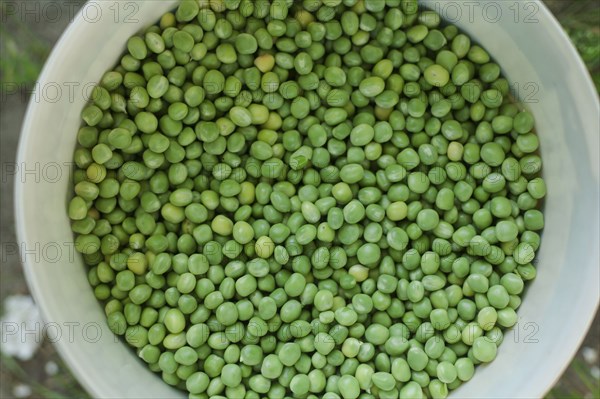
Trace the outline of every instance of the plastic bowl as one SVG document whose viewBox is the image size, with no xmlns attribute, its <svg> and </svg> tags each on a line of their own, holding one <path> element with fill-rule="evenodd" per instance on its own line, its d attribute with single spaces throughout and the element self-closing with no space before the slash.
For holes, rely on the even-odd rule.
<svg viewBox="0 0 600 399">
<path fill-rule="evenodd" d="M 529 106 L 536 117 L 548 190 L 545 206 L 546 225 L 537 261 L 538 277 L 530 286 L 519 312 L 520 321 L 506 336 L 495 361 L 478 369 L 475 377 L 452 395 L 464 398 L 504 397 L 541 397 L 549 390 L 568 364 L 584 337 L 597 308 L 599 297 L 599 171 L 599 104 L 592 82 L 575 50 L 553 16 L 541 2 L 469 1 L 425 1 L 426 5 L 467 32 L 488 50 L 500 64 L 516 95 Z M 23 128 L 19 150 L 16 189 L 17 228 L 28 283 L 45 317 L 45 330 L 83 386 L 95 397 L 126 398 L 153 398 L 184 397 L 183 393 L 168 387 L 139 360 L 132 351 L 108 330 L 103 312 L 87 282 L 86 269 L 72 247 L 73 239 L 65 209 L 70 192 L 69 172 L 82 110 L 90 90 L 106 70 L 113 66 L 124 49 L 127 38 L 142 28 L 155 22 L 160 15 L 176 5 L 174 1 L 88 2 L 63 35 L 47 62 L 29 106 Z"/>
</svg>

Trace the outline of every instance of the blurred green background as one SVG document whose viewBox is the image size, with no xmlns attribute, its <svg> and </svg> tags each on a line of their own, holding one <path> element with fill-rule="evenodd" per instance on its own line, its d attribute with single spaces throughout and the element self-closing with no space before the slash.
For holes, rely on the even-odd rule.
<svg viewBox="0 0 600 399">
<path fill-rule="evenodd" d="M 29 18 L 20 18 L 6 14 L 8 1 L 0 0 L 0 82 L 12 82 L 22 86 L 22 92 L 0 98 L 2 104 L 0 116 L 2 131 L 2 147 L 15 149 L 22 117 L 27 103 L 27 93 L 34 83 L 53 45 L 68 23 L 68 18 L 50 23 Z M 88 397 L 61 360 L 53 346 L 46 341 L 32 360 L 22 362 L 0 353 L 0 398 L 26 397 L 33 398 L 84 398 Z M 600 92 L 600 0 L 544 0 L 572 40 L 592 75 L 596 87 Z M 598 357 L 600 349 L 600 324 L 598 314 L 581 349 L 563 376 L 546 398 L 600 398 L 600 371 Z M 0 302 L 9 295 L 28 293 L 18 261 L 2 264 L 0 284 Z M 12 210 L 12 200 L 5 194 L 12 192 L 12 182 L 3 182 L 2 227 L 2 242 L 14 241 Z M 80 7 L 83 1 L 78 0 L 53 2 L 63 9 L 63 17 L 69 16 L 68 11 Z M 14 162 L 14 154 L 8 154 L 3 150 L 3 162 Z M 47 0 L 38 3 L 51 2 Z"/>
</svg>

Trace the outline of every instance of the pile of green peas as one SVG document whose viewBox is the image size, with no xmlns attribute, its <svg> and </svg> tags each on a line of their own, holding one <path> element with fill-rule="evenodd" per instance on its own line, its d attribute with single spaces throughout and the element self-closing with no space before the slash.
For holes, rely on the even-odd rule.
<svg viewBox="0 0 600 399">
<path fill-rule="evenodd" d="M 473 377 L 476 365 L 494 360 L 505 329 L 515 325 L 525 283 L 537 275 L 533 263 L 545 222 L 539 208 L 546 193 L 532 114 L 512 101 L 507 80 L 489 54 L 453 25 L 444 25 L 435 11 L 420 10 L 414 0 L 183 0 L 175 11 L 164 15 L 159 23 L 130 38 L 119 65 L 103 75 L 82 115 L 84 125 L 77 134 L 73 197 L 68 206 L 77 251 L 82 253 L 96 297 L 103 302 L 110 330 L 124 338 L 144 361 L 169 384 L 189 392 L 189 398 L 313 398 L 332 399 L 441 398 Z"/>
</svg>

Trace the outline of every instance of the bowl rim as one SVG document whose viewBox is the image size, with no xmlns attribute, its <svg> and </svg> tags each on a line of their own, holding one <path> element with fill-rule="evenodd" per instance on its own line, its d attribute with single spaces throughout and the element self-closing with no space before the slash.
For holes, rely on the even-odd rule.
<svg viewBox="0 0 600 399">
<path fill-rule="evenodd" d="M 600 109 L 598 94 L 590 74 L 573 44 L 558 21 L 546 5 L 540 0 L 530 0 L 537 4 L 542 18 L 547 20 L 553 30 L 557 31 L 563 46 L 570 53 L 565 55 L 575 60 L 577 70 L 573 71 L 585 84 L 586 96 L 596 98 L 596 109 Z M 548 385 L 535 387 L 529 391 L 535 393 L 534 397 L 543 397 L 556 383 L 568 366 L 582 344 L 600 306 L 600 295 L 589 312 L 578 318 L 585 327 L 585 333 L 580 334 L 577 338 L 562 344 L 569 347 L 566 351 L 569 355 L 561 365 L 553 371 L 553 376 L 548 379 Z M 54 68 L 58 67 L 60 63 L 59 56 L 72 40 L 76 40 L 77 32 L 85 28 L 86 23 L 80 11 L 68 25 L 54 46 L 37 80 L 38 83 L 46 82 L 51 75 Z M 84 389 L 95 397 L 104 397 L 101 388 L 102 384 L 96 382 L 71 355 L 73 348 L 66 340 L 59 340 L 53 344 L 61 356 Z M 31 96 L 24 117 L 19 139 L 16 162 L 20 164 L 26 162 L 26 149 L 30 144 L 33 134 L 31 126 L 38 109 L 44 107 L 43 103 L 34 102 L 35 92 Z M 18 242 L 28 242 L 28 228 L 25 224 L 24 217 L 26 210 L 23 200 L 25 184 L 15 175 L 14 182 L 14 200 L 15 226 Z M 34 277 L 35 269 L 33 265 L 25 259 L 20 259 L 30 292 L 40 310 L 44 320 L 52 320 L 52 313 L 45 304 L 40 286 L 40 282 Z M 418 0 L 426 4 L 432 0 Z M 35 87 L 43 87 L 42 83 Z"/>
</svg>

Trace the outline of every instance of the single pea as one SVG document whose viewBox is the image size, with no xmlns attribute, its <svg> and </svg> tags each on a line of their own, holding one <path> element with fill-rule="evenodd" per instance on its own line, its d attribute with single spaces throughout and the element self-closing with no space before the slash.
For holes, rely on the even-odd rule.
<svg viewBox="0 0 600 399">
<path fill-rule="evenodd" d="M 426 231 L 430 231 L 434 229 L 439 223 L 440 218 L 438 214 L 435 210 L 431 209 L 422 209 L 417 215 L 417 223 L 421 230 Z"/>
<path fill-rule="evenodd" d="M 510 221 L 501 221 L 496 225 L 495 230 L 497 239 L 501 242 L 511 242 L 516 239 L 519 233 L 518 227 L 514 222 Z"/>
<path fill-rule="evenodd" d="M 415 371 L 419 371 L 423 370 L 426 366 L 429 359 L 426 354 L 421 348 L 417 347 L 412 347 L 414 348 L 409 349 L 407 356 L 407 361 L 410 367 Z"/>
<path fill-rule="evenodd" d="M 385 87 L 385 83 L 383 79 L 377 76 L 373 76 L 365 79 L 360 83 L 359 88 L 360 92 L 366 97 L 371 98 L 376 96 L 382 93 Z"/>
<path fill-rule="evenodd" d="M 516 262 L 521 265 L 527 264 L 533 260 L 535 256 L 535 251 L 531 245 L 531 244 L 525 242 L 521 242 L 523 243 L 518 244 L 513 253 L 513 257 Z"/>
<path fill-rule="evenodd" d="M 486 143 L 482 146 L 480 154 L 483 161 L 489 165 L 495 167 L 501 165 L 505 158 L 505 154 L 504 151 L 500 145 L 494 142 L 489 142 L 491 143 Z"/>
<path fill-rule="evenodd" d="M 328 355 L 332 351 L 335 346 L 335 342 L 333 338 L 328 334 L 323 332 L 320 332 L 314 336 L 314 346 L 316 350 L 320 353 L 324 355 Z"/>
<path fill-rule="evenodd" d="M 234 364 L 226 364 L 221 371 L 221 380 L 224 385 L 231 388 L 239 386 L 242 380 L 242 370 L 238 365 Z"/>
<path fill-rule="evenodd" d="M 176 309 L 169 309 L 166 313 L 164 317 L 164 322 L 165 326 L 171 333 L 176 334 L 182 332 L 184 329 L 186 324 L 185 319 L 183 315 L 180 310 Z"/>
<path fill-rule="evenodd" d="M 449 72 L 442 66 L 434 64 L 426 68 L 424 72 L 424 77 L 427 82 L 432 86 L 441 87 L 445 86 L 448 82 L 450 78 Z"/>
<path fill-rule="evenodd" d="M 492 361 L 496 357 L 497 351 L 497 346 L 492 340 L 487 337 L 479 337 L 474 340 L 473 345 L 473 354 L 474 358 L 481 362 L 486 363 Z"/>
<path fill-rule="evenodd" d="M 309 376 L 302 374 L 296 374 L 290 382 L 290 390 L 296 395 L 303 395 L 307 394 L 310 388 L 311 382 Z"/>
<path fill-rule="evenodd" d="M 338 379 L 337 386 L 340 393 L 343 398 L 351 399 L 355 399 L 359 397 L 360 393 L 360 386 L 358 380 L 354 376 L 348 375 L 344 375 Z"/>
<path fill-rule="evenodd" d="M 531 113 L 527 111 L 524 111 L 519 113 L 514 117 L 513 126 L 516 131 L 521 134 L 525 134 L 530 132 L 533 128 L 534 124 L 534 119 Z"/>
<path fill-rule="evenodd" d="M 250 242 L 254 237 L 254 231 L 251 225 L 244 221 L 239 221 L 234 224 L 232 231 L 233 236 L 235 240 L 241 244 L 246 244 Z"/>
<path fill-rule="evenodd" d="M 444 383 L 449 384 L 455 381 L 457 377 L 457 371 L 455 366 L 451 363 L 447 361 L 443 361 L 438 364 L 436 370 L 437 376 L 440 381 Z"/>
</svg>

